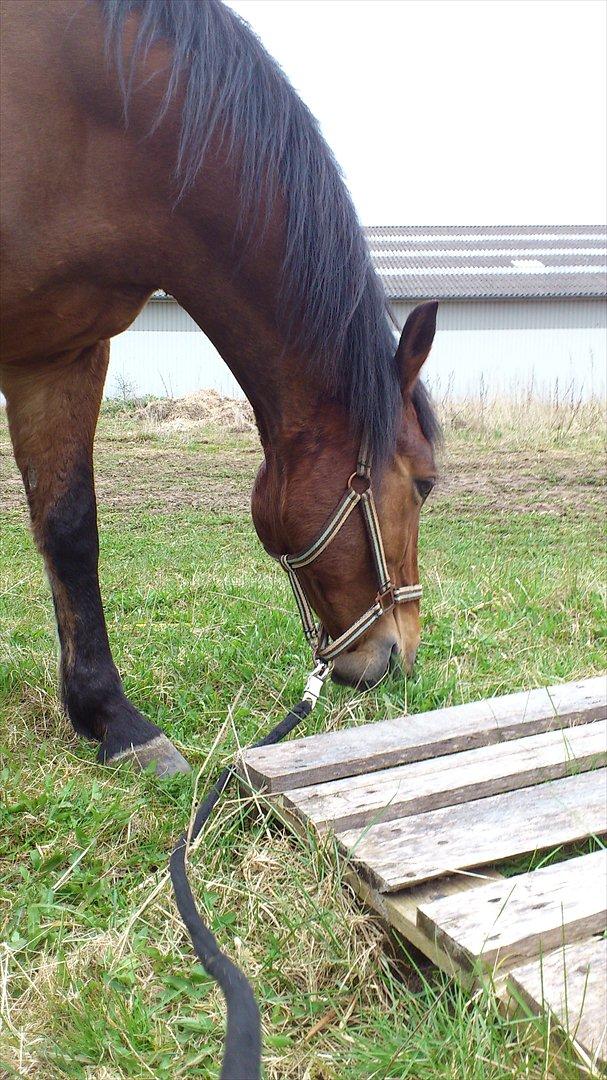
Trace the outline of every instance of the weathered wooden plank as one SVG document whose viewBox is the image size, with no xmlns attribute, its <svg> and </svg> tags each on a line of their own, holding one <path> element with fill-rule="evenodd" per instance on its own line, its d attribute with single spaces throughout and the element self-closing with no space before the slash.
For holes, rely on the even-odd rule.
<svg viewBox="0 0 607 1080">
<path fill-rule="evenodd" d="M 343 731 L 325 733 L 274 746 L 247 750 L 241 755 L 239 767 L 253 787 L 273 793 L 347 776 L 352 776 L 409 762 L 435 757 L 605 717 L 607 710 L 605 676 L 508 695 L 361 726 Z"/>
<path fill-rule="evenodd" d="M 538 1013 L 546 1008 L 550 1010 L 567 1033 L 590 1059 L 593 1065 L 604 1067 L 607 1063 L 607 940 L 603 938 L 592 938 L 582 943 L 576 943 L 554 951 L 511 971 L 508 978 L 509 985 L 522 999 L 533 1012 Z"/>
<path fill-rule="evenodd" d="M 398 893 L 389 894 L 381 893 L 353 871 L 346 872 L 346 880 L 365 905 L 374 911 L 409 942 L 449 975 L 456 977 L 465 983 L 471 983 L 472 979 L 467 968 L 463 968 L 428 935 L 417 924 L 417 915 L 420 904 L 428 904 L 437 899 L 457 896 L 460 904 L 466 904 L 468 897 L 463 895 L 475 890 L 490 881 L 501 880 L 501 875 L 491 868 L 479 874 L 459 875 L 437 879 Z"/>
<path fill-rule="evenodd" d="M 381 890 L 389 892 L 445 874 L 577 840 L 607 831 L 606 770 L 602 769 L 544 783 L 535 787 L 506 793 L 369 827 L 365 830 L 351 830 L 335 834 L 340 847 L 370 881 Z"/>
<path fill-rule="evenodd" d="M 299 788 L 283 793 L 283 803 L 286 811 L 322 830 L 329 827 L 335 831 L 358 828 L 372 821 L 387 821 L 539 783 L 607 764 L 607 721 L 603 720 L 467 751 L 413 763 L 364 775 Z"/>
<path fill-rule="evenodd" d="M 459 965 L 470 969 L 493 968 L 498 962 L 501 970 L 521 964 L 526 959 L 605 930 L 607 917 L 607 851 L 603 850 L 477 888 L 462 905 L 459 897 L 443 897 L 418 905 L 417 926 Z"/>
</svg>

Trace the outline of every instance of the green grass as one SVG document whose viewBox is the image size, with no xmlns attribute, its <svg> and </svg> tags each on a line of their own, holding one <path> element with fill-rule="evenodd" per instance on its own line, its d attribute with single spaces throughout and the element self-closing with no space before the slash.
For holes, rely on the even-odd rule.
<svg viewBox="0 0 607 1080">
<path fill-rule="evenodd" d="M 187 819 L 197 792 L 224 762 L 270 727 L 299 695 L 309 660 L 286 581 L 259 547 L 246 511 L 105 509 L 100 505 L 102 585 L 114 654 L 133 702 L 168 732 L 196 768 L 193 775 L 162 782 L 149 775 L 97 765 L 93 746 L 73 738 L 57 704 L 55 636 L 46 583 L 20 508 L 0 517 L 0 797 L 0 915 L 4 924 L 0 968 L 0 1074 L 89 1080 L 217 1076 L 223 1035 L 223 1001 L 193 957 L 166 883 L 167 852 Z M 263 1013 L 266 1077 L 345 1078 L 395 1077 L 476 1080 L 577 1075 L 565 1051 L 555 1055 L 540 1024 L 535 1032 L 500 1017 L 490 996 L 467 994 L 430 966 L 392 946 L 379 923 L 360 908 L 343 883 L 330 849 L 297 841 L 250 800 L 227 794 L 189 866 L 197 897 L 221 943 L 251 976 Z M 604 624 L 598 583 L 603 552 L 601 517 L 568 503 L 557 513 L 522 505 L 485 510 L 482 498 L 458 500 L 457 488 L 439 495 L 422 519 L 421 564 L 425 590 L 423 640 L 415 675 L 407 680 L 392 676 L 364 697 L 332 685 L 303 730 L 322 730 L 590 675 L 604 665 Z M 102 429 L 101 471 L 117 486 L 130 484 L 120 467 L 138 434 L 112 415 Z M 208 462 L 250 452 L 233 440 L 202 448 Z M 579 450 L 581 485 L 594 460 L 595 446 Z M 184 468 L 203 451 L 196 443 L 179 447 Z M 560 468 L 557 448 L 543 455 L 547 475 Z M 465 456 L 466 433 L 455 448 Z"/>
</svg>

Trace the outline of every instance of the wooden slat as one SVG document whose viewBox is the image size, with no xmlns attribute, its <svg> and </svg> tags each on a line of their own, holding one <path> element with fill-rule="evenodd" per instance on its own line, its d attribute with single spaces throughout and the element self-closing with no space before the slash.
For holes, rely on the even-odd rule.
<svg viewBox="0 0 607 1080">
<path fill-rule="evenodd" d="M 339 845 L 368 879 L 381 890 L 390 892 L 445 874 L 577 840 L 607 831 L 606 783 L 607 770 L 603 769 L 545 783 L 533 788 L 510 792 L 369 827 L 365 830 L 351 830 L 336 834 Z"/>
<path fill-rule="evenodd" d="M 481 887 L 468 896 L 464 905 L 458 897 L 443 897 L 418 905 L 417 926 L 459 965 L 480 971 L 480 966 L 491 968 L 498 962 L 501 970 L 521 964 L 526 959 L 590 936 L 605 929 L 607 916 L 607 851 L 603 850 Z"/>
<path fill-rule="evenodd" d="M 501 880 L 501 875 L 491 868 L 478 875 L 458 875 L 431 881 L 402 892 L 388 894 L 380 893 L 353 871 L 347 872 L 346 880 L 365 905 L 377 913 L 384 921 L 395 929 L 410 943 L 444 971 L 466 983 L 472 982 L 468 969 L 462 967 L 431 937 L 418 927 L 417 918 L 419 906 L 441 898 L 457 898 L 460 904 L 465 905 L 469 899 L 467 894 L 483 886 L 488 881 Z"/>
<path fill-rule="evenodd" d="M 304 738 L 294 742 L 244 751 L 240 761 L 240 770 L 255 788 L 273 793 L 452 753 L 605 717 L 607 713 L 605 675 L 595 678 L 480 701 Z"/>
<path fill-rule="evenodd" d="M 531 736 L 516 740 L 383 770 L 370 774 L 299 788 L 284 793 L 283 802 L 286 811 L 321 830 L 329 827 L 335 831 L 358 828 L 372 821 L 387 821 L 539 783 L 607 764 L 607 720 Z"/>
<path fill-rule="evenodd" d="M 584 942 L 567 946 L 510 971 L 508 983 L 534 1013 L 538 1013 L 548 1007 L 567 1033 L 590 1059 L 593 1065 L 604 1067 L 607 1063 L 607 1041 L 606 1032 L 607 1010 L 607 941 L 603 938 L 592 938 Z"/>
</svg>

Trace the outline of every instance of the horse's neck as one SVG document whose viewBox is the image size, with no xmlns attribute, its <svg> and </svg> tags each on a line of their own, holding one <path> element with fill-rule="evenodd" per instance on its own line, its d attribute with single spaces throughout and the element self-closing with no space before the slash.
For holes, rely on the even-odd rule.
<svg viewBox="0 0 607 1080">
<path fill-rule="evenodd" d="M 219 169 L 212 181 L 213 170 L 206 171 L 206 177 L 178 206 L 174 214 L 181 219 L 178 250 L 172 250 L 160 284 L 176 298 L 209 337 L 241 386 L 254 408 L 263 437 L 275 443 L 289 428 L 303 426 L 311 419 L 317 396 L 307 376 L 305 361 L 288 347 L 277 321 L 277 306 L 280 289 L 282 242 L 280 223 L 270 223 L 270 228 L 259 230 L 259 222 L 252 222 L 252 235 L 247 243 L 238 238 L 238 201 L 233 192 L 229 176 L 223 177 Z M 260 237 L 255 241 L 255 229 L 260 231 Z"/>
</svg>

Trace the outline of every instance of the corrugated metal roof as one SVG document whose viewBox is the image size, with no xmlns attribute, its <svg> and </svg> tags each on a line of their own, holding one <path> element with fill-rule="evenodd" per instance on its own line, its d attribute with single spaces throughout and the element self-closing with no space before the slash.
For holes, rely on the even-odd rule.
<svg viewBox="0 0 607 1080">
<path fill-rule="evenodd" d="M 603 226 L 374 226 L 365 230 L 375 265 L 390 299 L 414 300 L 432 297 L 438 299 L 485 299 L 571 297 L 604 297 L 607 292 L 607 228 Z"/>
</svg>

